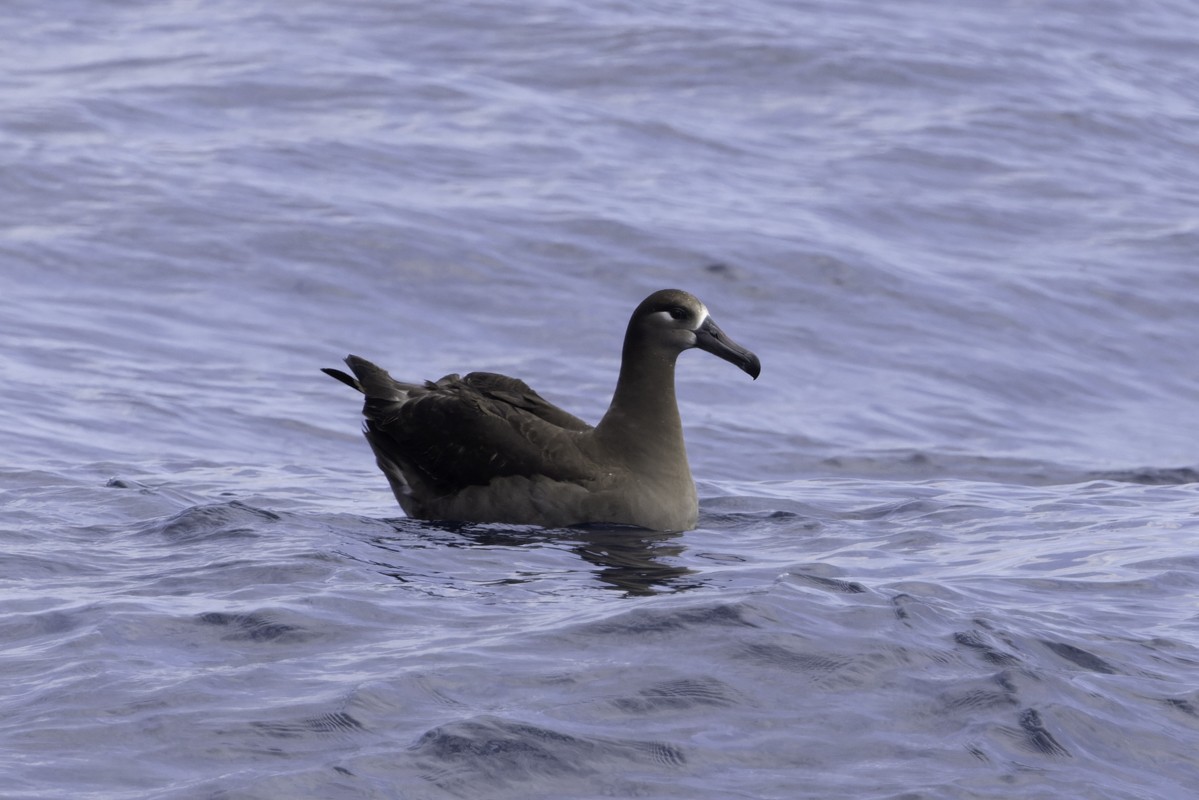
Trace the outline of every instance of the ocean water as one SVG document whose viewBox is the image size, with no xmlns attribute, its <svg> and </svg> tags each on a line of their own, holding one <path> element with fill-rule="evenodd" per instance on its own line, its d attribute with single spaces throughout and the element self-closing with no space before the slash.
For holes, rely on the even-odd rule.
<svg viewBox="0 0 1199 800">
<path fill-rule="evenodd" d="M 1067 798 L 1175 800 L 1199 787 L 1199 209 L 1199 19 L 1188 2 L 938 2 L 481 2 L 17 2 L 0 18 L 0 344 L 0 797 L 9 798 Z M 318 372 L 353 351 L 413 380 L 478 369 L 513 373 L 582 418 L 599 419 L 612 392 L 626 316 L 648 292 L 673 285 L 697 293 L 727 332 L 763 359 L 759 381 L 699 352 L 679 359 L 679 396 L 702 507 L 698 529 L 680 534 L 427 523 L 403 518 L 359 433 L 357 398 Z"/>
</svg>

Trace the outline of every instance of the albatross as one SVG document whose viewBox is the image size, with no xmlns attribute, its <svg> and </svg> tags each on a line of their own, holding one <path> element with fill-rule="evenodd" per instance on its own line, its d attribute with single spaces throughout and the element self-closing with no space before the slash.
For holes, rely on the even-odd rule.
<svg viewBox="0 0 1199 800">
<path fill-rule="evenodd" d="M 436 381 L 400 382 L 371 362 L 351 354 L 345 360 L 353 375 L 329 367 L 321 370 L 365 395 L 363 432 L 401 507 L 410 517 L 433 520 L 506 523 L 556 527 L 590 524 L 618 524 L 665 531 L 693 529 L 698 517 L 697 496 L 686 453 L 674 381 L 676 359 L 683 351 L 698 348 L 726 360 L 756 379 L 761 371 L 758 357 L 729 338 L 714 322 L 703 302 L 687 292 L 671 288 L 650 294 L 632 313 L 626 332 L 618 381 L 608 410 L 594 427 L 550 403 L 519 379 L 492 373 L 450 374 Z"/>
</svg>

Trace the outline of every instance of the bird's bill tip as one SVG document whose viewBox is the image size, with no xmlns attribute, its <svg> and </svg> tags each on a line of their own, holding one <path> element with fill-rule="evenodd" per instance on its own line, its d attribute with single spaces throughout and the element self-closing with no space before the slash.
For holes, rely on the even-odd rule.
<svg viewBox="0 0 1199 800">
<path fill-rule="evenodd" d="M 756 380 L 761 372 L 761 364 L 758 356 L 729 338 L 709 316 L 696 332 L 696 347 L 712 354 L 735 365 Z"/>
</svg>

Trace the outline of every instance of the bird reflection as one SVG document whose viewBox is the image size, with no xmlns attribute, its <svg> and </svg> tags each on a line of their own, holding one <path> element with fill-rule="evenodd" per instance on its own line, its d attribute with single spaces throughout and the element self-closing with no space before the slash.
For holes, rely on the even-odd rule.
<svg viewBox="0 0 1199 800">
<path fill-rule="evenodd" d="M 410 539 L 415 533 L 427 548 L 431 538 L 442 547 L 525 547 L 551 544 L 564 545 L 595 569 L 592 575 L 606 588 L 622 592 L 627 596 L 642 596 L 683 591 L 700 585 L 698 581 L 686 579 L 695 571 L 667 561 L 679 557 L 685 550 L 680 533 L 651 531 L 637 527 L 594 525 L 555 529 L 488 524 L 420 521 L 409 519 L 396 519 L 388 522 L 401 537 L 372 537 L 371 544 L 392 552 L 401 552 L 416 544 Z M 415 576 L 396 572 L 393 562 L 386 573 L 406 582 Z"/>
<path fill-rule="evenodd" d="M 666 592 L 675 592 L 695 587 L 697 583 L 684 580 L 693 571 L 682 566 L 665 563 L 659 559 L 679 557 L 684 550 L 679 532 L 660 532 L 624 527 L 619 528 L 591 526 L 571 531 L 577 544 L 571 549 L 586 561 L 597 567 L 596 578 L 610 588 L 623 591 L 629 596 L 643 596 Z"/>
</svg>

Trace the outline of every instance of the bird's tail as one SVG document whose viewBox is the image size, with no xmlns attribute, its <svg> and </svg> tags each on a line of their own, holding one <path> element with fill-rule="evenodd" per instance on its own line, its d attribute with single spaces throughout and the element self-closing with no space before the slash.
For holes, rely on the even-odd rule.
<svg viewBox="0 0 1199 800">
<path fill-rule="evenodd" d="M 322 372 L 338 380 L 356 390 L 362 392 L 363 390 L 361 385 L 357 379 L 340 370 L 333 368 L 321 368 Z"/>
<path fill-rule="evenodd" d="M 414 389 L 418 389 L 420 385 L 394 380 L 386 370 L 363 358 L 350 354 L 345 360 L 353 375 L 334 368 L 322 368 L 322 372 L 357 390 L 372 400 L 395 401 L 403 402 Z"/>
</svg>

